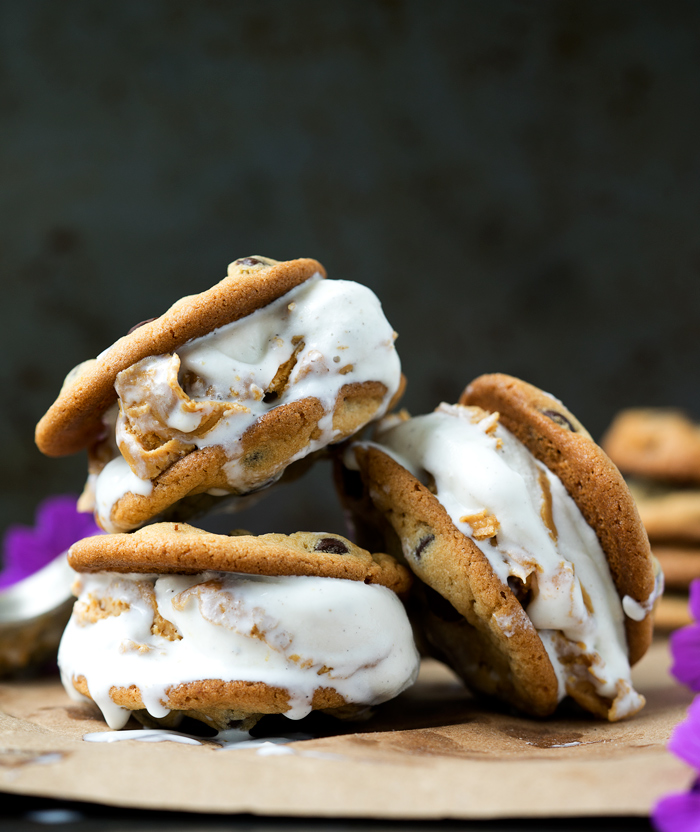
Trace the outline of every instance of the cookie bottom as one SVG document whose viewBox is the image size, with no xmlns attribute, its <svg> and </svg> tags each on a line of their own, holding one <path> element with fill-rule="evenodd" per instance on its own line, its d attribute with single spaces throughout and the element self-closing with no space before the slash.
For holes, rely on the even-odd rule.
<svg viewBox="0 0 700 832">
<path fill-rule="evenodd" d="M 164 717 L 153 716 L 146 708 L 141 689 L 136 685 L 110 688 L 109 695 L 115 705 L 130 711 L 137 720 L 148 727 L 177 728 L 185 717 L 201 722 L 218 731 L 235 727 L 248 731 L 264 716 L 274 714 L 284 714 L 290 709 L 289 692 L 282 688 L 269 686 L 261 682 L 231 681 L 208 679 L 178 685 L 168 689 L 163 705 L 170 712 Z M 311 703 L 311 710 L 322 710 L 342 718 L 350 718 L 361 715 L 367 706 L 349 704 L 334 688 L 319 688 L 314 691 Z M 92 699 L 87 681 L 83 675 L 72 679 L 73 688 L 84 697 Z"/>
<path fill-rule="evenodd" d="M 130 531 L 160 515 L 185 498 L 199 498 L 204 501 L 213 494 L 246 495 L 266 488 L 280 479 L 289 465 L 321 449 L 330 443 L 338 443 L 359 430 L 398 399 L 403 389 L 403 383 L 387 405 L 388 390 L 382 382 L 368 381 L 346 385 L 341 388 L 333 409 L 329 414 L 319 399 L 307 398 L 281 405 L 262 416 L 240 437 L 240 457 L 231 458 L 220 444 L 192 450 L 176 460 L 152 480 L 140 480 L 132 475 L 119 456 L 96 475 L 92 475 L 81 498 L 82 511 L 96 511 L 96 521 L 108 532 Z M 332 431 L 321 428 L 331 418 Z"/>
</svg>

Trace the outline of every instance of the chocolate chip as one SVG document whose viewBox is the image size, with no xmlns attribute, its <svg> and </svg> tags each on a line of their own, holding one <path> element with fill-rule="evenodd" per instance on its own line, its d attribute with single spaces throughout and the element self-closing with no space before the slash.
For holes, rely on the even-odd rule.
<svg viewBox="0 0 700 832">
<path fill-rule="evenodd" d="M 243 460 L 244 465 L 249 466 L 256 465 L 264 460 L 265 455 L 261 449 L 257 449 L 246 456 Z"/>
<path fill-rule="evenodd" d="M 314 547 L 315 551 L 340 555 L 347 554 L 349 550 L 345 543 L 335 538 L 327 537 L 319 540 Z"/>
<path fill-rule="evenodd" d="M 140 322 L 133 326 L 128 330 L 127 335 L 130 334 L 139 328 L 157 319 L 154 317 Z"/>
<path fill-rule="evenodd" d="M 566 428 L 572 432 L 576 432 L 576 428 L 566 416 L 554 410 L 544 410 L 543 414 L 559 425 Z"/>
<path fill-rule="evenodd" d="M 235 265 L 240 265 L 253 266 L 263 262 L 258 259 L 251 257 L 245 257 L 247 258 L 242 258 L 235 261 Z"/>
<path fill-rule="evenodd" d="M 424 550 L 428 545 L 434 541 L 435 537 L 432 533 L 422 538 L 415 550 L 414 555 L 416 559 L 420 559 Z"/>
</svg>

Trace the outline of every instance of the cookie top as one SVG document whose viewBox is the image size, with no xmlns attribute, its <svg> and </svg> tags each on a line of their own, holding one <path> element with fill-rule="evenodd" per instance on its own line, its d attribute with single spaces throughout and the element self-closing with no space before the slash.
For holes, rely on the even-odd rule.
<svg viewBox="0 0 700 832">
<path fill-rule="evenodd" d="M 50 456 L 61 456 L 74 453 L 86 447 L 98 438 L 103 430 L 102 415 L 117 399 L 114 387 L 117 374 L 149 356 L 171 353 L 191 340 L 244 317 L 269 304 L 316 274 L 326 275 L 323 266 L 315 260 L 306 258 L 280 262 L 264 257 L 256 256 L 238 259 L 229 265 L 227 277 L 211 288 L 199 294 L 182 298 L 159 317 L 138 325 L 97 357 L 78 366 L 69 374 L 57 399 L 37 425 L 35 439 L 40 450 Z"/>
<path fill-rule="evenodd" d="M 210 533 L 182 523 L 157 523 L 130 534 L 98 535 L 81 540 L 71 547 L 68 557 L 70 565 L 78 572 L 111 572 L 156 574 L 195 574 L 206 571 L 234 572 L 273 576 L 311 576 L 337 578 L 380 584 L 398 593 L 407 592 L 411 582 L 410 573 L 390 556 L 382 553 L 371 554 L 339 535 L 326 533 L 300 532 L 291 535 L 271 534 L 256 536 L 246 534 L 230 536 Z"/>
<path fill-rule="evenodd" d="M 460 404 L 477 406 L 489 411 L 499 413 L 500 422 L 523 443 L 533 455 L 557 476 L 575 502 L 588 524 L 593 528 L 607 558 L 613 580 L 620 598 L 628 597 L 643 605 L 654 595 L 656 583 L 655 569 L 646 532 L 641 522 L 637 508 L 628 488 L 618 469 L 576 418 L 556 398 L 533 386 L 516 378 L 502 374 L 480 376 L 466 388 L 460 399 Z M 645 652 L 652 640 L 653 618 L 648 615 L 641 622 L 625 616 L 625 625 L 630 661 L 633 665 Z"/>
<path fill-rule="evenodd" d="M 615 418 L 601 441 L 602 447 L 623 473 L 660 479 L 680 483 L 700 483 L 700 427 L 684 413 L 678 410 L 657 408 L 629 409 L 621 412 Z"/>
</svg>

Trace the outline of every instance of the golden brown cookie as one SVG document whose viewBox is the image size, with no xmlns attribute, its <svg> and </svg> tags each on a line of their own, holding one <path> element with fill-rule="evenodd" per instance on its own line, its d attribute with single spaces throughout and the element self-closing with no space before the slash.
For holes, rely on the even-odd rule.
<svg viewBox="0 0 700 832">
<path fill-rule="evenodd" d="M 432 415 L 378 430 L 376 443 L 358 443 L 352 446 L 362 479 L 375 507 L 396 533 L 406 562 L 421 580 L 415 590 L 421 623 L 435 655 L 449 663 L 477 692 L 496 696 L 526 712 L 542 716 L 553 712 L 564 691 L 598 716 L 617 719 L 642 707 L 628 680 L 629 663 L 640 659 L 650 642 L 652 630 L 651 610 L 658 591 L 657 572 L 643 527 L 622 477 L 574 416 L 559 401 L 532 386 L 506 375 L 482 376 L 466 388 L 459 406 L 440 406 L 438 418 L 473 425 L 479 432 L 479 454 L 463 458 L 451 433 L 434 442 L 439 430 Z M 524 498 L 517 488 L 510 496 L 493 497 L 493 508 L 476 505 L 454 520 L 445 505 L 454 507 L 460 473 L 468 463 L 474 480 L 491 483 L 499 455 L 507 452 L 516 462 L 525 453 L 534 458 L 523 474 L 522 484 L 531 481 L 531 499 L 541 517 L 542 533 L 557 541 L 562 527 L 569 537 L 563 542 L 569 547 L 578 534 L 602 547 L 593 600 L 582 582 L 580 607 L 619 633 L 619 659 L 626 669 L 612 686 L 592 684 L 597 653 L 582 651 L 560 633 L 535 628 L 526 610 L 534 611 L 541 581 L 548 569 L 536 562 L 540 554 L 529 537 L 522 550 L 509 544 L 520 560 L 508 578 L 501 559 L 499 538 L 513 533 L 502 526 L 503 513 L 515 510 Z M 581 518 L 573 539 L 567 525 L 571 510 L 552 503 L 555 490 L 558 502 L 573 497 Z M 561 586 L 574 587 L 573 572 L 561 565 Z M 429 455 L 442 454 L 438 476 Z M 591 568 L 577 561 L 576 574 L 591 574 Z M 546 592 L 556 592 L 557 578 Z M 363 504 L 356 494 L 348 502 Z M 629 613 L 623 617 L 622 598 Z M 606 560 L 611 574 L 603 574 Z M 463 498 L 469 506 L 474 497 Z"/>
<path fill-rule="evenodd" d="M 175 729 L 181 727 L 183 718 L 196 720 L 218 731 L 223 731 L 233 728 L 249 730 L 264 716 L 275 714 L 284 714 L 290 709 L 289 692 L 282 687 L 272 687 L 261 682 L 216 680 L 207 679 L 170 686 L 162 704 L 169 712 L 167 716 L 155 717 L 148 712 L 141 690 L 137 684 L 126 687 L 113 686 L 110 692 L 110 698 L 116 706 L 130 711 L 137 720 L 147 728 Z M 342 719 L 362 718 L 368 707 L 350 704 L 333 688 L 319 687 L 313 693 L 310 710 L 320 710 Z M 74 689 L 87 699 L 93 699 L 86 678 L 81 675 L 73 680 Z"/>
<path fill-rule="evenodd" d="M 700 427 L 681 411 L 671 409 L 647 408 L 625 410 L 618 414 L 601 441 L 602 447 L 624 474 L 636 475 L 683 483 L 700 483 Z"/>
<path fill-rule="evenodd" d="M 411 585 L 410 572 L 390 556 L 382 553 L 371 554 L 340 535 L 314 532 L 298 532 L 291 535 L 271 534 L 256 536 L 246 534 L 224 535 L 211 533 L 183 523 L 156 523 L 129 534 L 97 535 L 79 540 L 69 550 L 69 563 L 77 572 L 101 572 L 179 574 L 195 574 L 209 570 L 273 576 L 311 576 L 336 578 L 380 584 L 400 594 L 405 593 Z"/>
<path fill-rule="evenodd" d="M 228 277 L 208 292 L 179 301 L 161 317 L 136 328 L 92 362 L 86 362 L 70 375 L 58 399 L 37 427 L 36 441 L 42 451 L 55 456 L 88 446 L 88 482 L 78 507 L 95 513 L 97 522 L 109 533 L 135 529 L 156 517 L 186 519 L 202 501 L 261 490 L 281 478 L 288 466 L 348 437 L 391 408 L 403 391 L 404 382 L 394 344 L 396 335 L 384 316 L 378 300 L 371 290 L 350 281 L 326 280 L 322 265 L 311 259 L 283 263 L 256 256 L 232 262 Z M 185 499 L 190 505 L 174 515 L 168 510 Z"/>
<path fill-rule="evenodd" d="M 325 275 L 324 267 L 314 259 L 305 258 L 282 262 L 259 256 L 238 259 L 229 266 L 227 277 L 211 288 L 199 294 L 181 298 L 159 317 L 138 324 L 95 359 L 83 362 L 68 375 L 57 399 L 37 425 L 35 439 L 40 450 L 51 457 L 69 455 L 87 447 L 99 438 L 103 428 L 102 414 L 118 399 L 114 387 L 117 374 L 149 356 L 166 354 L 176 350 L 187 342 L 249 315 L 279 298 L 317 273 Z"/>
</svg>

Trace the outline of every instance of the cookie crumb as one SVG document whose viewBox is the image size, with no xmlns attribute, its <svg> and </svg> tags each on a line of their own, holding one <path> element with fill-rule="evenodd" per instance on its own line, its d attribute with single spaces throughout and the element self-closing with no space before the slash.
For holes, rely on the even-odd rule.
<svg viewBox="0 0 700 832">
<path fill-rule="evenodd" d="M 483 509 L 482 511 L 471 515 L 467 515 L 460 517 L 460 522 L 470 524 L 472 531 L 472 536 L 477 540 L 483 540 L 491 538 L 495 536 L 500 528 L 500 524 L 497 518 L 493 515 L 488 513 L 487 509 Z"/>
</svg>

